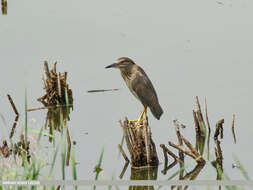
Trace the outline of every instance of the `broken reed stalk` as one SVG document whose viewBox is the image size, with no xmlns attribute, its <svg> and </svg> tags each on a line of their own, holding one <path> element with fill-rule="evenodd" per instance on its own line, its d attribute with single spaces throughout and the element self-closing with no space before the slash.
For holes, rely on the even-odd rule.
<svg viewBox="0 0 253 190">
<path fill-rule="evenodd" d="M 207 107 L 206 96 L 204 99 L 204 106 L 205 114 L 206 122 L 208 127 L 208 131 L 210 134 L 211 130 L 208 116 Z"/>
<path fill-rule="evenodd" d="M 14 120 L 12 128 L 10 133 L 9 138 L 12 138 L 14 134 L 18 119 L 19 119 L 19 114 L 15 105 L 10 95 L 8 93 L 7 95 L 8 99 L 12 107 L 14 112 L 16 115 L 15 120 Z"/>
<path fill-rule="evenodd" d="M 120 174 L 119 178 L 122 179 L 128 167 L 129 163 L 130 162 L 126 162 Z"/>
<path fill-rule="evenodd" d="M 206 126 L 203 117 L 200 104 L 199 101 L 198 96 L 194 97 L 196 98 L 197 109 L 195 110 L 193 110 L 193 116 L 195 125 L 196 137 L 196 149 L 199 150 L 201 155 L 203 155 L 204 151 L 206 135 Z"/>
<path fill-rule="evenodd" d="M 173 120 L 173 121 L 175 128 L 178 140 L 179 146 L 182 146 L 183 144 L 183 142 L 179 128 L 179 126 L 177 120 Z M 180 164 L 180 168 L 184 168 L 184 154 L 181 150 L 177 149 L 179 150 L 178 155 L 179 153 L 179 159 L 183 162 L 178 163 Z M 184 173 L 184 169 L 180 170 L 180 178 L 182 177 Z"/>
<path fill-rule="evenodd" d="M 48 109 L 63 108 L 68 106 L 64 105 L 56 105 L 54 106 L 48 106 L 44 107 L 32 108 L 27 109 L 28 112 L 33 111 L 35 111 L 44 109 Z M 71 107 L 74 105 L 72 104 L 68 105 Z"/>
<path fill-rule="evenodd" d="M 200 163 L 204 162 L 204 161 L 203 157 L 198 154 L 197 155 L 191 151 L 188 150 L 183 146 L 178 145 L 173 142 L 169 141 L 169 145 L 181 151 L 187 155 L 191 157 L 196 160 L 196 162 Z M 197 151 L 195 148 L 194 149 Z"/>
<path fill-rule="evenodd" d="M 208 116 L 207 107 L 206 96 L 204 99 L 204 105 L 205 115 L 206 121 L 208 128 L 208 133 L 207 148 L 207 158 L 209 161 L 210 153 L 210 140 L 211 130 Z"/>
<path fill-rule="evenodd" d="M 150 156 L 150 133 L 149 129 L 150 129 L 147 124 L 147 120 L 145 120 L 144 123 L 144 128 L 143 133 L 144 131 L 145 144 L 147 156 L 146 159 L 147 157 L 147 161 L 148 167 L 151 161 Z"/>
<path fill-rule="evenodd" d="M 235 114 L 233 114 L 232 119 L 232 132 L 235 145 L 236 143 L 236 137 L 234 129 L 235 123 Z"/>
<path fill-rule="evenodd" d="M 119 151 L 120 151 L 125 160 L 125 164 L 120 174 L 119 178 L 122 179 L 125 173 L 130 162 L 125 152 L 120 144 L 118 144 Z"/>
<path fill-rule="evenodd" d="M 155 144 L 152 139 L 151 134 L 150 128 L 148 124 L 148 119 L 146 122 L 145 121 L 143 126 L 137 126 L 134 124 L 129 122 L 127 118 L 123 121 L 124 122 L 120 121 L 120 124 L 123 130 L 125 136 L 126 144 L 130 154 L 132 168 L 144 168 L 152 166 L 158 166 L 159 162 L 155 146 Z"/>
<path fill-rule="evenodd" d="M 119 151 L 120 151 L 126 162 L 127 163 L 129 163 L 130 162 L 125 152 L 120 144 L 118 144 Z"/>
<path fill-rule="evenodd" d="M 15 114 L 18 116 L 19 114 L 15 105 L 10 95 L 8 93 L 7 96 L 12 107 Z"/>
<path fill-rule="evenodd" d="M 178 157 L 172 152 L 163 144 L 160 144 L 160 146 L 163 150 L 164 155 L 165 159 L 164 168 L 162 171 L 163 174 L 166 175 L 167 171 L 176 165 L 178 162 L 183 164 L 183 160 L 182 162 L 179 157 Z M 174 160 L 168 167 L 168 158 L 167 154 L 169 154 L 172 158 L 173 156 Z"/>
<path fill-rule="evenodd" d="M 216 127 L 214 135 L 214 140 L 217 140 L 219 135 L 220 135 L 220 138 L 223 139 L 223 130 L 224 118 L 220 119 L 216 124 Z"/>
<path fill-rule="evenodd" d="M 167 152 L 165 148 L 166 148 L 164 144 L 160 144 L 160 146 L 163 150 L 164 158 L 164 171 L 165 171 L 168 165 L 168 159 Z M 166 174 L 166 173 L 165 172 L 165 174 Z"/>
<path fill-rule="evenodd" d="M 18 114 L 15 118 L 15 119 L 13 123 L 13 125 L 9 136 L 10 140 L 13 136 L 15 132 L 15 129 L 19 118 Z"/>
<path fill-rule="evenodd" d="M 183 163 L 183 161 L 171 151 L 163 144 L 161 144 L 160 147 L 167 153 L 172 157 L 175 158 L 173 159 L 180 163 Z"/>
<path fill-rule="evenodd" d="M 215 160 L 211 162 L 213 166 L 216 170 L 217 174 L 217 178 L 215 179 L 220 180 L 222 179 L 223 167 L 223 158 L 222 151 L 220 146 L 220 142 L 219 140 L 215 140 L 216 145 L 215 148 L 215 152 L 216 160 Z"/>
</svg>

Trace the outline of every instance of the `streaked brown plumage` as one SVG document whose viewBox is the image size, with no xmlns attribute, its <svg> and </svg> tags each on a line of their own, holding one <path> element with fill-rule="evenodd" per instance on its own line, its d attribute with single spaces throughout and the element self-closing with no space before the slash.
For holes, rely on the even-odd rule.
<svg viewBox="0 0 253 190">
<path fill-rule="evenodd" d="M 119 68 L 122 76 L 133 95 L 139 100 L 140 100 L 144 107 L 144 111 L 141 115 L 139 120 L 141 119 L 143 115 L 146 111 L 147 107 L 149 107 L 154 117 L 158 119 L 158 121 L 163 113 L 163 110 L 160 105 L 158 99 L 156 92 L 149 78 L 145 72 L 141 67 L 137 65 L 130 58 L 124 57 L 120 57 L 122 58 L 117 59 L 116 63 L 110 65 L 105 68 Z"/>
</svg>

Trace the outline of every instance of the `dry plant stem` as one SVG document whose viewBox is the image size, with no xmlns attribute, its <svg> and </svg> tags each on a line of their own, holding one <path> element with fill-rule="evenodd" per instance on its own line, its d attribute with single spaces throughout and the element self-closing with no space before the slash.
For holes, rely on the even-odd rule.
<svg viewBox="0 0 253 190">
<path fill-rule="evenodd" d="M 198 96 L 196 96 L 196 101 L 197 105 L 200 115 L 200 120 L 203 121 L 203 115 L 202 117 L 201 107 L 199 101 Z"/>
<path fill-rule="evenodd" d="M 100 90 L 90 90 L 86 91 L 89 93 L 100 92 L 112 91 L 116 91 L 120 89 L 102 89 Z"/>
<path fill-rule="evenodd" d="M 176 130 L 176 133 L 178 138 L 179 146 L 183 146 L 183 141 L 180 133 L 179 126 L 177 122 L 177 120 L 173 120 L 174 125 Z M 178 155 L 179 153 L 179 159 L 183 162 L 178 163 L 180 164 L 180 168 L 183 168 L 184 166 L 184 155 L 182 151 L 178 149 L 179 150 Z M 184 169 L 182 170 L 180 170 L 180 177 L 182 177 L 184 173 Z"/>
<path fill-rule="evenodd" d="M 206 97 L 204 98 L 204 102 L 205 116 L 208 128 L 208 132 L 210 135 L 211 132 L 209 120 L 208 116 L 207 107 Z"/>
<path fill-rule="evenodd" d="M 235 114 L 233 114 L 232 119 L 232 132 L 234 140 L 235 145 L 236 143 L 236 137 L 234 129 L 235 123 Z"/>
<path fill-rule="evenodd" d="M 160 146 L 163 150 L 164 158 L 165 159 L 164 164 L 164 170 L 167 168 L 168 164 L 168 159 L 167 152 L 165 148 L 166 148 L 164 144 L 160 144 Z"/>
<path fill-rule="evenodd" d="M 199 124 L 195 110 L 193 110 L 193 115 L 195 126 L 196 139 L 196 143 L 195 147 L 197 148 L 198 146 L 199 141 L 198 143 L 198 141 L 200 132 L 200 128 Z"/>
<path fill-rule="evenodd" d="M 182 138 L 184 142 L 187 146 L 192 152 L 195 156 L 195 159 L 198 159 L 196 161 L 199 163 L 205 163 L 205 160 L 203 158 L 198 152 L 191 144 L 187 139 L 182 136 Z"/>
<path fill-rule="evenodd" d="M 160 147 L 165 151 L 172 157 L 175 158 L 173 159 L 180 163 L 183 163 L 183 161 L 172 152 L 163 144 L 161 144 Z"/>
<path fill-rule="evenodd" d="M 129 139 L 129 135 L 127 129 L 127 123 L 128 121 L 126 117 L 125 120 L 123 123 L 120 121 L 119 121 L 125 135 L 125 138 L 128 149 L 130 153 L 130 155 L 133 155 L 133 150 Z"/>
<path fill-rule="evenodd" d="M 207 158 L 209 161 L 210 153 L 210 140 L 211 130 L 208 116 L 207 107 L 206 97 L 204 98 L 204 102 L 205 116 L 208 128 L 208 133 L 207 148 Z"/>
<path fill-rule="evenodd" d="M 120 174 L 119 178 L 122 179 L 128 167 L 129 163 L 130 162 L 126 162 Z"/>
<path fill-rule="evenodd" d="M 17 122 L 19 118 L 19 114 L 13 101 L 10 95 L 8 93 L 7 96 L 12 107 L 14 112 L 16 115 L 14 122 L 12 127 L 11 132 L 9 136 L 11 139 L 13 137 L 17 123 Z"/>
<path fill-rule="evenodd" d="M 176 131 L 176 132 L 178 139 L 179 145 L 182 146 L 183 144 L 183 142 L 180 131 L 179 130 L 179 126 L 177 122 L 177 120 L 175 120 L 173 121 Z M 183 151 L 179 151 L 179 156 L 180 160 L 184 161 L 184 156 L 182 152 Z"/>
<path fill-rule="evenodd" d="M 44 68 L 46 75 L 49 80 L 50 81 L 51 81 L 51 77 L 48 66 L 48 62 L 46 60 L 44 63 Z"/>
<path fill-rule="evenodd" d="M 33 111 L 41 110 L 46 109 L 52 109 L 62 107 L 66 107 L 66 105 L 56 105 L 54 106 L 48 106 L 44 107 L 32 108 L 27 109 L 28 112 Z M 68 105 L 71 106 L 73 106 L 73 104 Z"/>
<path fill-rule="evenodd" d="M 224 119 L 223 118 L 221 119 L 217 122 L 215 131 L 214 135 L 214 139 L 217 140 L 220 133 L 221 138 L 223 138 L 223 129 Z"/>
<path fill-rule="evenodd" d="M 66 82 L 67 80 L 67 72 L 64 72 L 64 78 Z"/>
<path fill-rule="evenodd" d="M 223 172 L 223 158 L 222 151 L 220 145 L 220 141 L 218 140 L 216 140 L 216 145 L 215 150 L 216 160 L 220 167 L 221 167 L 221 168 Z"/>
<path fill-rule="evenodd" d="M 56 190 L 60 190 L 60 187 L 62 186 L 58 185 L 56 189 Z"/>
<path fill-rule="evenodd" d="M 182 161 L 172 152 L 163 144 L 162 144 L 159 146 L 163 149 L 165 160 L 164 169 L 162 171 L 163 174 L 166 175 L 167 171 L 176 165 L 178 162 L 183 164 L 183 161 Z M 174 158 L 174 160 L 168 167 L 168 158 L 167 153 L 172 157 Z"/>
<path fill-rule="evenodd" d="M 56 66 L 57 62 L 56 60 L 53 64 L 53 72 L 56 73 Z"/>
<path fill-rule="evenodd" d="M 59 96 L 62 97 L 61 88 L 60 78 L 60 74 L 59 72 L 57 76 L 57 80 L 58 84 L 57 82 L 58 86 L 57 84 L 58 92 Z"/>
<path fill-rule="evenodd" d="M 64 122 L 64 126 L 66 131 L 68 146 L 67 155 L 66 162 L 66 166 L 69 166 L 70 155 L 71 151 L 71 141 L 68 128 L 67 127 L 67 122 L 65 118 Z"/>
<path fill-rule="evenodd" d="M 13 124 L 9 138 L 12 138 L 14 134 L 15 130 L 19 117 L 19 116 L 18 114 L 15 118 L 15 119 L 13 123 Z"/>
<path fill-rule="evenodd" d="M 8 93 L 7 96 L 11 105 L 13 109 L 15 114 L 18 116 L 19 114 L 13 101 L 10 95 Z"/>
<path fill-rule="evenodd" d="M 119 144 L 118 143 L 118 147 L 120 151 L 126 162 L 127 163 L 129 163 L 129 160 L 121 145 Z"/>
<path fill-rule="evenodd" d="M 150 141 L 149 128 L 147 124 L 147 120 L 145 120 L 144 123 L 144 128 L 145 136 L 144 134 L 145 140 L 145 144 L 147 156 L 147 161 L 148 167 L 151 161 L 150 158 Z"/>
<path fill-rule="evenodd" d="M 169 145 L 181 151 L 187 155 L 195 159 L 197 161 L 195 162 L 201 163 L 203 162 L 203 158 L 202 157 L 198 157 L 192 152 L 188 150 L 183 146 L 178 145 L 170 141 L 169 140 Z"/>
<path fill-rule="evenodd" d="M 184 142 L 191 151 L 196 157 L 199 157 L 200 155 L 198 152 L 191 144 L 187 139 L 182 136 L 182 138 Z"/>
</svg>

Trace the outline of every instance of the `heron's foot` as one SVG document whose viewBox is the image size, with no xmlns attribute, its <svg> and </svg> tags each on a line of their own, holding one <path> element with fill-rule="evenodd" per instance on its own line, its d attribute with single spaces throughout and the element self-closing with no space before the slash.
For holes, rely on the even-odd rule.
<svg viewBox="0 0 253 190">
<path fill-rule="evenodd" d="M 138 120 L 129 120 L 130 125 L 131 124 L 135 124 Z"/>
</svg>

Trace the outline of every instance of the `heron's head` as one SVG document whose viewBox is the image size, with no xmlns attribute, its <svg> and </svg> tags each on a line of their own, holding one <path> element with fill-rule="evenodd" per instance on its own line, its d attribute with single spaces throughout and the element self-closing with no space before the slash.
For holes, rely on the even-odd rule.
<svg viewBox="0 0 253 190">
<path fill-rule="evenodd" d="M 131 67 L 136 64 L 129 58 L 127 57 L 122 57 L 118 59 L 117 58 L 116 62 L 110 65 L 109 65 L 106 67 L 104 68 L 113 68 L 126 69 Z"/>
</svg>

